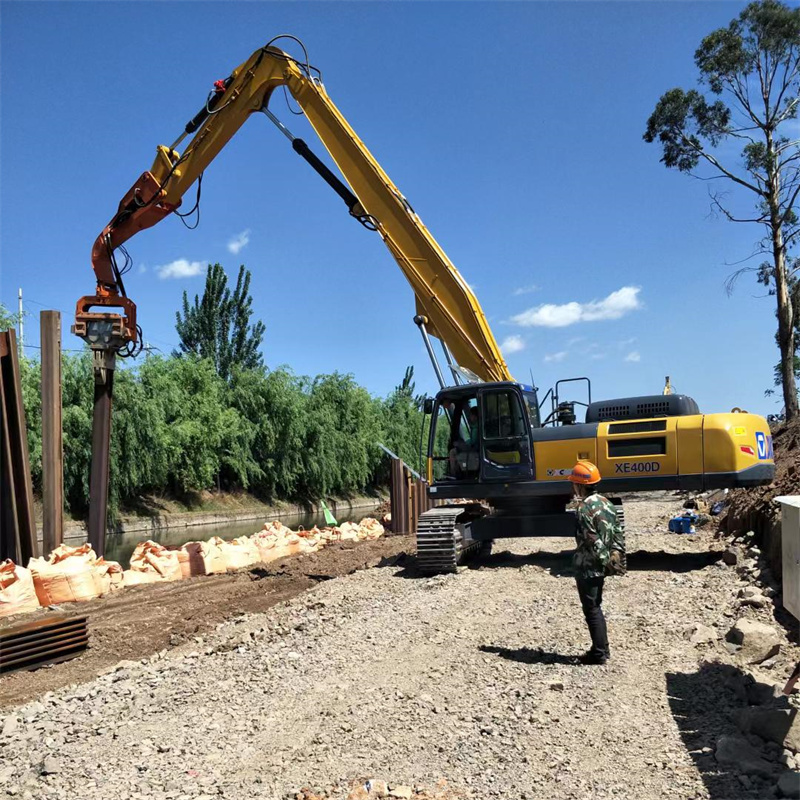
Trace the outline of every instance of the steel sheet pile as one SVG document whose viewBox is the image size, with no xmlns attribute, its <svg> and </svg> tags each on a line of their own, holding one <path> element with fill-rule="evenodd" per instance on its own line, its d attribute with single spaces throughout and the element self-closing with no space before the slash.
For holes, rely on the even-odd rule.
<svg viewBox="0 0 800 800">
<path fill-rule="evenodd" d="M 88 543 L 79 547 L 59 546 L 46 558 L 32 558 L 26 569 L 8 560 L 0 564 L 0 618 L 36 610 L 42 607 L 89 600 L 126 587 L 228 572 L 260 563 L 267 563 L 289 556 L 313 553 L 332 543 L 343 541 L 354 542 L 377 539 L 386 533 L 382 524 L 375 519 L 367 518 L 359 523 L 344 523 L 340 526 L 293 531 L 278 521 L 265 523 L 262 529 L 251 535 L 229 540 L 213 537 L 206 541 L 193 541 L 173 549 L 150 540 L 138 544 L 130 558 L 130 569 L 124 570 L 119 563 L 98 558 Z"/>
</svg>

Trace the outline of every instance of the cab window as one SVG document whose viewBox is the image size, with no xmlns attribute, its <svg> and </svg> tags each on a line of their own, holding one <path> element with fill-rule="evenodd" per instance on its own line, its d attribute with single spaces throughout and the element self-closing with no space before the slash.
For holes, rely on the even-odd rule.
<svg viewBox="0 0 800 800">
<path fill-rule="evenodd" d="M 516 393 L 501 391 L 484 394 L 483 439 L 497 439 L 522 436 L 526 434 L 524 417 Z"/>
<path fill-rule="evenodd" d="M 523 398 L 527 407 L 530 423 L 532 427 L 536 428 L 540 426 L 539 409 L 537 399 L 533 393 L 527 392 L 523 392 Z"/>
</svg>

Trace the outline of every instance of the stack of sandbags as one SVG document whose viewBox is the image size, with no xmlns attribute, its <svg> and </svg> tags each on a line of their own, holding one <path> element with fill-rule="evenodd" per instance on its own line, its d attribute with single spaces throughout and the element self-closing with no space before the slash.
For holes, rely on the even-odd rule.
<svg viewBox="0 0 800 800">
<path fill-rule="evenodd" d="M 337 527 L 325 527 L 319 531 L 319 537 L 321 546 L 326 546 L 326 545 L 340 540 L 340 529 Z"/>
<path fill-rule="evenodd" d="M 264 526 L 264 529 L 253 534 L 251 538 L 257 545 L 261 554 L 261 561 L 268 562 L 288 556 L 315 552 L 325 545 L 321 538 L 319 530 L 315 528 L 309 531 L 302 530 L 295 532 L 279 523 L 269 523 Z"/>
<path fill-rule="evenodd" d="M 184 544 L 180 549 L 187 557 L 181 560 L 181 568 L 183 572 L 183 577 L 225 573 L 227 569 L 225 557 L 217 542 L 222 540 L 211 539 L 207 541 L 195 541 Z"/>
<path fill-rule="evenodd" d="M 234 570 L 250 566 L 261 561 L 261 554 L 256 544 L 248 536 L 242 536 L 229 541 L 224 541 L 218 537 L 214 537 L 209 541 L 216 544 L 222 552 L 222 555 L 225 561 L 227 570 Z"/>
<path fill-rule="evenodd" d="M 181 572 L 181 579 L 191 577 L 191 570 L 190 557 L 188 553 L 180 547 L 174 546 L 169 546 L 167 549 L 171 552 L 175 552 Z"/>
<path fill-rule="evenodd" d="M 31 559 L 27 567 L 31 571 L 37 597 L 42 606 L 57 605 L 63 603 L 90 600 L 103 594 L 110 590 L 110 577 L 107 581 L 108 568 L 96 569 L 97 556 L 88 543 L 78 547 L 60 546 L 51 553 L 48 559 L 40 558 Z"/>
<path fill-rule="evenodd" d="M 368 540 L 374 540 L 384 535 L 385 531 L 384 526 L 377 520 L 373 518 L 364 518 L 359 524 L 359 537 Z"/>
<path fill-rule="evenodd" d="M 255 545 L 258 550 L 258 560 L 264 564 L 268 564 L 272 561 L 276 561 L 280 558 L 294 554 L 298 548 L 292 547 L 288 544 L 288 538 L 284 532 L 277 534 L 270 531 L 262 531 L 255 532 L 249 539 Z M 283 531 L 292 535 L 287 527 Z"/>
<path fill-rule="evenodd" d="M 268 534 L 272 534 L 279 537 L 290 535 L 293 531 L 278 520 L 275 520 L 264 523 L 262 531 Z"/>
<path fill-rule="evenodd" d="M 137 545 L 130 559 L 130 569 L 124 572 L 124 585 L 129 586 L 154 582 L 180 580 L 183 576 L 177 551 L 170 550 L 165 546 L 150 540 Z"/>
<path fill-rule="evenodd" d="M 296 533 L 300 544 L 299 553 L 307 553 L 316 552 L 324 547 L 327 543 L 322 536 L 322 531 L 316 526 L 309 530 L 305 530 L 301 527 Z"/>
<path fill-rule="evenodd" d="M 103 586 L 103 590 L 102 594 L 108 593 L 124 587 L 124 570 L 118 562 L 111 561 L 107 561 L 103 558 L 99 558 L 93 565 L 96 573 Z"/>
<path fill-rule="evenodd" d="M 0 563 L 0 618 L 17 614 L 37 610 L 40 606 L 35 589 L 32 575 L 30 571 L 16 565 L 9 559 Z"/>
<path fill-rule="evenodd" d="M 339 526 L 339 540 L 344 541 L 358 541 L 360 538 L 360 526 L 356 523 L 346 522 Z"/>
</svg>

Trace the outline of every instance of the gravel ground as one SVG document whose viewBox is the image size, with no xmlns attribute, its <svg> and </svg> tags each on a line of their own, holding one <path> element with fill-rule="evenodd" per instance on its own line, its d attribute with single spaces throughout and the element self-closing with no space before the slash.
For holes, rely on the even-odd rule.
<svg viewBox="0 0 800 800">
<path fill-rule="evenodd" d="M 781 749 L 752 738 L 774 770 L 768 777 L 747 776 L 715 762 L 714 749 L 719 736 L 738 733 L 731 716 L 742 704 L 744 670 L 719 639 L 696 645 L 689 638 L 696 624 L 708 626 L 722 638 L 738 615 L 770 622 L 784 639 L 780 655 L 757 672 L 766 682 L 784 681 L 800 651 L 766 608 L 740 608 L 735 595 L 745 582 L 718 558 L 724 544 L 708 532 L 686 537 L 662 533 L 680 501 L 666 497 L 628 503 L 629 575 L 608 581 L 605 601 L 613 658 L 605 667 L 579 667 L 573 660 L 589 643 L 568 564 L 572 543 L 565 539 L 509 540 L 497 543 L 495 556 L 456 575 L 419 578 L 409 557 L 404 564 L 370 569 L 327 581 L 263 613 L 240 616 L 184 645 L 160 652 L 141 662 L 124 661 L 91 682 L 50 692 L 0 718 L 0 797 L 131 800 L 135 798 L 288 798 L 306 786 L 325 798 L 346 798 L 352 785 L 373 778 L 410 786 L 448 784 L 436 797 L 509 798 L 759 798 L 775 796 Z"/>
<path fill-rule="evenodd" d="M 68 616 L 88 615 L 91 647 L 78 657 L 47 669 L 9 674 L 0 678 L 0 710 L 37 697 L 45 692 L 94 678 L 122 660 L 139 660 L 213 630 L 222 622 L 237 615 L 264 612 L 281 602 L 301 594 L 320 582 L 386 563 L 392 563 L 413 545 L 411 536 L 385 536 L 373 541 L 336 543 L 318 552 L 300 557 L 291 557 L 229 574 L 198 577 L 178 581 L 132 587 L 88 602 L 65 604 L 58 612 Z M 47 617 L 52 611 L 41 609 L 33 613 L 0 619 L 0 628 Z"/>
</svg>

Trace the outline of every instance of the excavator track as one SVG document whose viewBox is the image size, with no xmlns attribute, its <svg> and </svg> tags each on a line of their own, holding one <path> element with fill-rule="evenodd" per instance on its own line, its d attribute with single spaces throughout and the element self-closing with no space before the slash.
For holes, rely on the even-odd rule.
<svg viewBox="0 0 800 800">
<path fill-rule="evenodd" d="M 464 538 L 463 525 L 457 524 L 457 519 L 464 511 L 462 507 L 446 506 L 431 509 L 421 514 L 418 520 L 416 539 L 417 549 L 417 563 L 420 573 L 431 575 L 446 572 L 455 572 L 457 567 L 466 557 L 479 550 L 480 542 Z"/>
</svg>

